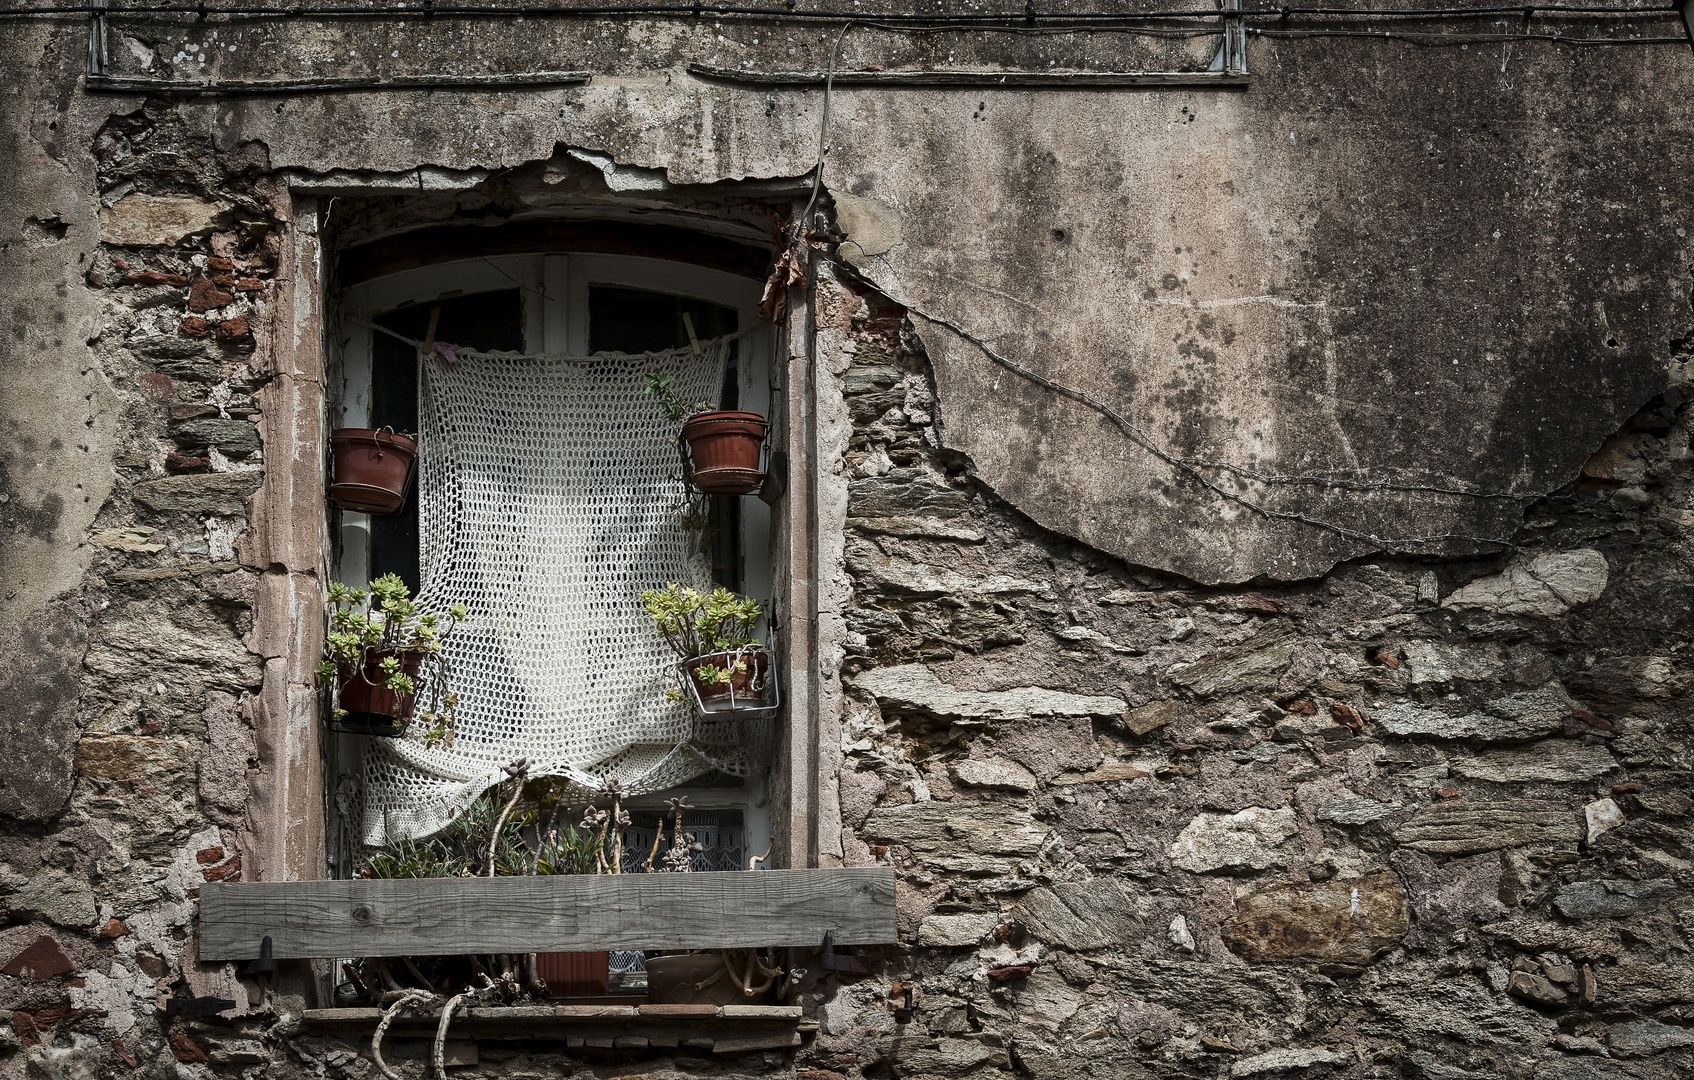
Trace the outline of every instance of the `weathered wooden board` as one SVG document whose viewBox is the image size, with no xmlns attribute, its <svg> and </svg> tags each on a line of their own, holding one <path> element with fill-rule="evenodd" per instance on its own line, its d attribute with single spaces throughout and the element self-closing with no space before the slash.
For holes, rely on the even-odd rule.
<svg viewBox="0 0 1694 1080">
<path fill-rule="evenodd" d="M 373 956 L 819 945 L 827 931 L 839 945 L 895 942 L 893 869 L 889 867 L 708 873 L 377 880 L 337 880 L 267 883 L 209 883 L 202 888 L 200 957 L 208 961 L 258 958 L 261 939 L 271 936 L 275 958 L 342 958 Z"/>
</svg>

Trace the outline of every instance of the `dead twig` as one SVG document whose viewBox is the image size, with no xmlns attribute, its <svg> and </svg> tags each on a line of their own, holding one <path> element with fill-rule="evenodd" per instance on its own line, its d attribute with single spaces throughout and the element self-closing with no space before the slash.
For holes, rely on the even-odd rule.
<svg viewBox="0 0 1694 1080">
<path fill-rule="evenodd" d="M 527 758 L 521 757 L 504 767 L 504 771 L 516 781 L 514 790 L 498 819 L 490 838 L 486 876 L 491 877 L 495 876 L 495 858 L 498 846 L 498 839 L 510 814 L 521 797 L 528 768 Z"/>
</svg>

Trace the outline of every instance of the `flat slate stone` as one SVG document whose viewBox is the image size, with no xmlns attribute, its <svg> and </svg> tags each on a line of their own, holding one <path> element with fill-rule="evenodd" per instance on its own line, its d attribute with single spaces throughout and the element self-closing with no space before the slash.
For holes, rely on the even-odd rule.
<svg viewBox="0 0 1694 1080">
<path fill-rule="evenodd" d="M 920 925 L 918 936 L 919 945 L 929 947 L 959 947 L 975 945 L 999 924 L 1000 918 L 996 912 L 925 916 Z"/>
<path fill-rule="evenodd" d="M 1246 869 L 1261 870 L 1283 863 L 1286 859 L 1274 848 L 1297 831 L 1295 810 L 1286 807 L 1278 809 L 1250 806 L 1234 813 L 1202 812 L 1189 822 L 1168 849 L 1168 855 L 1177 866 L 1195 873 L 1226 869 Z"/>
<path fill-rule="evenodd" d="M 1385 803 L 1360 796 L 1349 794 L 1332 799 L 1320 805 L 1316 813 L 1318 820 L 1344 825 L 1361 825 L 1368 824 L 1403 809 L 1399 802 Z"/>
<path fill-rule="evenodd" d="M 1455 716 L 1444 711 L 1407 702 L 1398 702 L 1376 709 L 1371 715 L 1371 721 L 1388 733 L 1399 736 L 1422 736 L 1446 739 L 1519 742 L 1559 732 L 1575 707 L 1559 682 L 1552 680 L 1538 688 L 1488 702 L 1478 709 Z"/>
<path fill-rule="evenodd" d="M 972 787 L 1005 789 L 1022 793 L 1033 791 L 1036 786 L 1036 778 L 1026 768 L 1003 758 L 996 757 L 985 759 L 968 759 L 954 763 L 948 768 L 952 778 L 958 783 Z"/>
<path fill-rule="evenodd" d="M 1556 846 L 1573 850 L 1583 835 L 1575 809 L 1556 802 L 1529 800 L 1498 802 L 1472 802 L 1457 800 L 1426 806 L 1396 831 L 1395 838 L 1402 845 L 1433 854 L 1464 855 L 1523 846 Z"/>
<path fill-rule="evenodd" d="M 1161 700 L 1133 709 L 1123 714 L 1122 719 L 1123 726 L 1136 735 L 1144 737 L 1152 732 L 1173 722 L 1180 716 L 1180 704 L 1175 700 Z"/>
<path fill-rule="evenodd" d="M 1664 1050 L 1694 1045 L 1694 1030 L 1668 1025 L 1649 1019 L 1620 1025 L 1609 1030 L 1606 1035 L 1606 1043 L 1614 1055 L 1625 1058 L 1647 1056 Z"/>
<path fill-rule="evenodd" d="M 1440 605 L 1446 609 L 1470 609 L 1510 615 L 1558 617 L 1574 607 L 1598 599 L 1607 585 L 1609 570 L 1605 556 L 1595 549 L 1579 549 L 1571 551 L 1549 552 L 1529 558 L 1518 558 L 1501 573 L 1477 579 L 1451 594 Z"/>
<path fill-rule="evenodd" d="M 1400 881 L 1392 871 L 1382 870 L 1357 878 L 1316 883 L 1281 885 L 1237 898 L 1235 915 L 1221 933 L 1232 950 L 1250 961 L 1290 961 L 1366 965 L 1400 941 L 1409 929 L 1408 901 Z"/>
<path fill-rule="evenodd" d="M 992 719 L 1046 717 L 1121 716 L 1126 703 L 1115 697 L 1081 695 L 1038 687 L 1020 687 L 1002 691 L 981 691 L 960 689 L 940 681 L 927 666 L 916 664 L 866 670 L 852 678 L 852 683 L 874 695 L 885 706 L 922 712 L 941 717 L 968 719 Z"/>
<path fill-rule="evenodd" d="M 256 472 L 211 473 L 168 477 L 138 483 L 133 490 L 135 500 L 150 509 L 162 512 L 178 512 L 217 516 L 231 516 L 245 513 L 245 500 L 259 488 L 263 476 Z"/>
<path fill-rule="evenodd" d="M 1291 662 L 1297 644 L 1295 631 L 1281 622 L 1265 626 L 1255 637 L 1240 645 L 1216 651 L 1205 660 L 1177 670 L 1167 672 L 1167 681 L 1201 698 L 1270 691 L 1274 689 Z"/>
<path fill-rule="evenodd" d="M 1520 748 L 1493 750 L 1468 756 L 1454 756 L 1449 763 L 1452 774 L 1466 778 L 1502 782 L 1544 781 L 1561 782 L 1578 782 L 1592 779 L 1620 767 L 1605 745 L 1592 746 L 1566 739 L 1547 739 Z"/>
<path fill-rule="evenodd" d="M 1039 940 L 1051 946 L 1075 950 L 1088 950 L 1122 946 L 1139 942 L 1145 934 L 1134 900 L 1117 881 L 1107 878 L 1096 878 L 1088 881 L 1064 883 L 1033 890 L 1024 896 L 1013 910 L 1015 914 Z"/>
<path fill-rule="evenodd" d="M 1004 803 L 926 802 L 873 809 L 858 834 L 868 842 L 906 845 L 927 866 L 946 872 L 1003 876 L 1013 872 L 1019 861 L 1036 857 L 1049 831 L 1026 810 Z"/>
<path fill-rule="evenodd" d="M 1652 879 L 1644 881 L 1616 880 L 1593 880 L 1570 883 L 1560 888 L 1554 896 L 1554 905 L 1563 917 L 1575 919 L 1599 917 L 1617 918 L 1631 916 L 1656 909 L 1663 900 L 1680 893 L 1676 883 L 1668 879 Z"/>
</svg>

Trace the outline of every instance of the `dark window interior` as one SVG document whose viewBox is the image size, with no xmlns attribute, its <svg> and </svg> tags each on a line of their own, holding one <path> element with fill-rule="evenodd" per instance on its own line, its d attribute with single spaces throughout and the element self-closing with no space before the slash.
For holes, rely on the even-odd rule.
<svg viewBox="0 0 1694 1080">
<path fill-rule="evenodd" d="M 688 313 L 697 339 L 704 340 L 735 332 L 739 328 L 736 309 L 671 294 L 611 286 L 589 287 L 589 352 L 614 351 L 632 353 L 669 349 L 687 345 L 689 340 L 683 314 Z M 740 501 L 738 497 L 710 497 L 711 556 L 714 581 L 727 588 L 739 591 L 743 583 L 741 540 Z M 719 407 L 732 410 L 738 407 L 738 347 L 732 351 L 725 372 Z"/>
<path fill-rule="evenodd" d="M 440 308 L 436 339 L 484 351 L 522 351 L 523 346 L 520 290 L 513 289 L 451 298 L 408 306 L 378 317 L 375 322 L 417 341 L 426 337 L 431 308 Z M 389 427 L 398 433 L 416 433 L 418 426 L 418 375 L 416 354 L 411 347 L 382 333 L 373 334 L 370 425 L 375 428 Z M 398 574 L 416 595 L 419 585 L 418 513 L 414 486 L 406 506 L 397 514 L 371 517 L 371 578 L 390 572 Z"/>
</svg>

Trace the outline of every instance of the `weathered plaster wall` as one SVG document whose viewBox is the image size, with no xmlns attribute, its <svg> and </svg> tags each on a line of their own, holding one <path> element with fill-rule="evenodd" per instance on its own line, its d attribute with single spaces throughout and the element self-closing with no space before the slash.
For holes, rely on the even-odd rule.
<svg viewBox="0 0 1694 1080">
<path fill-rule="evenodd" d="M 851 196 L 849 220 L 877 241 L 844 249 L 885 292 L 988 343 L 1002 356 L 1094 397 L 1140 434 L 1010 372 L 936 324 L 922 324 L 954 411 L 942 436 L 971 456 L 983 480 L 1045 524 L 1123 557 L 1211 582 L 1299 578 L 1383 545 L 1419 554 L 1491 549 L 1517 522 L 1523 501 L 1568 481 L 1601 440 L 1661 386 L 1670 343 L 1689 331 L 1685 180 L 1661 164 L 1688 154 L 1689 106 L 1676 92 L 1694 59 L 1675 44 L 1579 49 L 1550 45 L 1437 49 L 1417 43 L 1254 39 L 1258 77 L 1251 91 L 902 92 L 841 88 L 835 93 L 830 184 Z M 548 158 L 557 143 L 585 146 L 684 183 L 803 174 L 812 167 L 822 95 L 702 82 L 678 69 L 683 61 L 776 66 L 820 64 L 818 29 L 716 27 L 721 43 L 666 28 L 546 24 L 508 39 L 489 27 L 448 23 L 432 33 L 329 25 L 226 30 L 206 71 L 277 74 L 277 55 L 298 59 L 288 72 L 482 70 L 492 62 L 523 70 L 577 64 L 607 73 L 586 87 L 501 95 L 434 93 L 184 104 L 183 119 L 226 154 L 266 152 L 272 167 L 321 170 L 488 169 Z M 201 71 L 180 39 L 212 32 L 171 27 L 147 39 L 152 73 Z M 853 37 L 842 65 L 899 62 L 914 44 L 866 30 Z M 1045 67 L 1061 46 L 1012 42 L 998 57 Z M 111 103 L 86 97 L 66 103 L 87 125 Z M 1188 45 L 1142 60 L 1192 64 Z M 1674 31 L 1672 19 L 1607 32 Z M 1478 303 L 1478 290 L 1496 290 L 1510 302 Z"/>
<path fill-rule="evenodd" d="M 847 265 L 817 268 L 814 312 L 823 724 L 818 762 L 821 858 L 898 867 L 902 940 L 868 979 L 808 981 L 801 997 L 821 1029 L 797 1051 L 712 1056 L 487 1042 L 478 1072 L 496 1076 L 805 1074 L 805 1079 L 1323 1075 L 1566 1078 L 1671 1077 L 1692 1069 L 1687 632 L 1694 605 L 1690 570 L 1687 179 L 1662 164 L 1687 155 L 1689 54 L 1664 48 L 1435 50 L 1398 43 L 1257 40 L 1249 93 L 838 92 L 829 177 Z M 320 463 L 301 454 L 319 417 L 317 228 L 331 193 L 377 179 L 429 189 L 368 225 L 561 213 L 504 198 L 505 168 L 543 172 L 560 144 L 589 148 L 682 184 L 803 175 L 812 165 L 821 95 L 693 82 L 678 61 L 816 66 L 832 37 L 638 25 L 474 28 L 443 19 L 428 35 L 349 25 L 181 26 L 115 50 L 126 71 L 189 74 L 188 42 L 226 75 L 593 67 L 588 88 L 171 103 L 81 93 L 82 29 L 27 24 L 1 44 L 11 79 L 0 168 L 6 324 L 0 682 L 17 751 L 1 771 L 0 1076 L 372 1076 L 361 1040 L 295 1028 L 298 1001 L 194 960 L 195 893 L 202 881 L 298 873 L 315 863 L 321 821 L 286 815 L 317 782 L 306 688 L 321 521 L 286 516 L 286 489 L 315 490 Z M 924 314 L 956 322 L 1007 358 L 1096 395 L 1175 452 L 1287 475 L 1554 494 L 1505 502 L 1392 489 L 1245 483 L 1242 494 L 1384 536 L 1443 531 L 1511 538 L 1522 550 L 1445 558 L 1370 555 L 1372 544 L 1261 517 L 1173 475 L 1086 409 L 994 367 Z M 167 1019 L 161 995 L 232 997 L 222 1018 Z M 842 66 L 941 57 L 851 37 Z M 1044 66 L 1057 46 L 1042 40 L 975 56 Z M 686 217 L 666 192 L 647 190 L 620 212 Z M 892 983 L 920 983 L 913 1022 L 894 1022 Z M 281 172 L 327 188 L 323 207 L 288 195 Z M 746 232 L 758 216 L 723 202 L 719 224 Z M 566 164 L 555 193 L 585 181 Z"/>
</svg>

